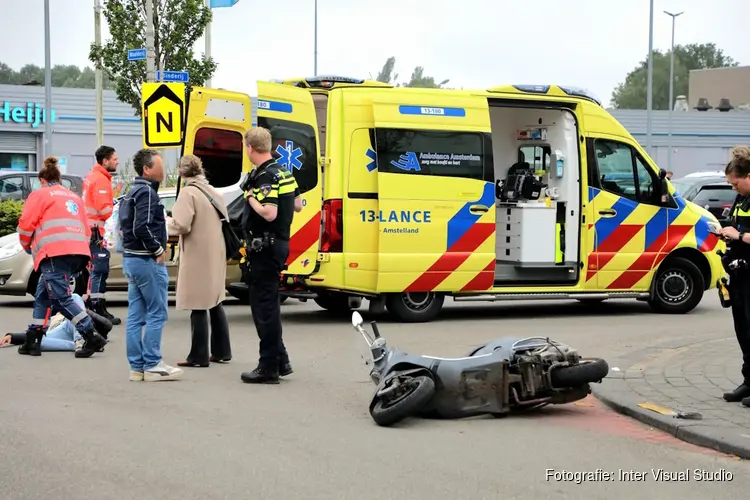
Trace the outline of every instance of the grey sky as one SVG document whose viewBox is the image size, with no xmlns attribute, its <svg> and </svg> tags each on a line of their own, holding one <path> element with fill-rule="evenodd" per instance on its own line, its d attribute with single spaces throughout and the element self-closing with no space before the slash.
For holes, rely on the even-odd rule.
<svg viewBox="0 0 750 500">
<path fill-rule="evenodd" d="M 483 88 L 506 83 L 556 83 L 588 87 L 607 103 L 613 89 L 648 52 L 648 0 L 537 0 L 533 3 L 490 0 L 319 0 L 319 73 L 362 77 L 375 76 L 389 56 L 395 56 L 399 79 L 408 79 L 415 65 L 424 65 L 426 74 L 439 80 L 450 78 L 450 86 Z M 215 10 L 212 53 L 220 65 L 212 85 L 255 94 L 255 80 L 313 75 L 313 0 L 241 0 L 232 8 Z M 744 33 L 750 14 L 749 0 L 655 0 L 655 48 L 669 50 L 672 20 L 661 11 L 686 11 L 677 21 L 676 43 L 713 42 L 743 65 L 750 65 L 750 46 Z M 0 60 L 17 69 L 25 63 L 44 64 L 43 0 L 0 0 L 0 15 L 4 26 L 0 33 Z M 93 0 L 51 0 L 52 36 L 52 63 L 86 65 L 89 44 L 93 39 Z M 204 51 L 202 39 L 196 44 L 196 52 Z M 109 37 L 105 25 L 103 38 Z"/>
</svg>

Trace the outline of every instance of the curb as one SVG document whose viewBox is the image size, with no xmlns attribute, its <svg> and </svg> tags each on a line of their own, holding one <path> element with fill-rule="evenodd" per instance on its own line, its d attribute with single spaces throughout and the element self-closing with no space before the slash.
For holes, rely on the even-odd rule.
<svg viewBox="0 0 750 500">
<path fill-rule="evenodd" d="M 633 418 L 645 424 L 669 434 L 685 442 L 727 454 L 735 455 L 741 459 L 750 460 L 750 434 L 744 435 L 740 426 L 724 427 L 707 425 L 702 420 L 684 420 L 662 415 L 653 411 L 640 408 L 637 404 L 645 401 L 636 401 L 635 395 L 628 387 L 624 379 L 615 377 L 611 374 L 600 383 L 592 387 L 592 394 L 604 404 L 619 413 Z M 746 439 L 747 444 L 740 443 Z"/>
</svg>

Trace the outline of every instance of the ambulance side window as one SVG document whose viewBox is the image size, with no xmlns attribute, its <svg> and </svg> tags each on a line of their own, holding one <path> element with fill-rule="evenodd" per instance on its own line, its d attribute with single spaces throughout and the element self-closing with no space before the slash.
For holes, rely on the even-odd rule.
<svg viewBox="0 0 750 500">
<path fill-rule="evenodd" d="M 588 146 L 590 185 L 631 200 L 638 202 L 661 205 L 658 184 L 658 178 L 653 170 L 648 167 L 631 146 L 617 141 L 600 139 L 589 139 Z"/>
<path fill-rule="evenodd" d="M 263 117 L 258 117 L 258 126 L 266 128 L 271 132 L 273 140 L 272 145 L 272 154 L 279 164 L 284 165 L 293 175 L 300 189 L 300 193 L 304 193 L 314 188 L 318 183 L 318 156 L 315 131 L 311 126 L 295 122 Z"/>
<path fill-rule="evenodd" d="M 196 131 L 193 150 L 193 154 L 201 159 L 207 179 L 213 187 L 224 187 L 232 185 L 238 182 L 242 175 L 242 166 L 244 150 L 242 134 L 235 131 L 210 128 L 201 128 Z"/>
<path fill-rule="evenodd" d="M 476 132 L 434 131 L 403 129 L 375 129 L 375 137 L 378 171 L 385 173 L 391 173 L 463 178 L 494 182 L 494 171 L 491 138 L 488 134 Z"/>
</svg>

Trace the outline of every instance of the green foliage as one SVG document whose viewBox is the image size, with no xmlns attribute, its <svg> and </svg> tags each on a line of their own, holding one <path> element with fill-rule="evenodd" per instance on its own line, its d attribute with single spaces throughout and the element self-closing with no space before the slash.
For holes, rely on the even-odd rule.
<svg viewBox="0 0 750 500">
<path fill-rule="evenodd" d="M 74 65 L 57 65 L 52 67 L 51 72 L 52 76 L 51 81 L 52 87 L 77 88 L 86 88 L 91 89 L 95 88 L 95 71 L 88 66 L 82 69 Z M 45 81 L 45 74 L 44 67 L 37 66 L 33 64 L 27 64 L 17 71 L 4 63 L 0 62 L 0 84 L 25 85 L 31 84 L 44 85 Z M 113 89 L 115 85 L 103 74 L 103 89 Z"/>
<path fill-rule="evenodd" d="M 4 201 L 0 201 L 0 237 L 8 235 L 16 232 L 19 219 L 23 210 L 23 202 L 16 200 L 6 200 Z"/>
<path fill-rule="evenodd" d="M 146 9 L 144 0 L 104 0 L 103 11 L 111 36 L 102 46 L 91 44 L 89 59 L 97 67 L 101 67 L 114 83 L 118 98 L 132 106 L 136 115 L 140 117 L 142 83 L 147 80 L 146 61 L 128 61 L 127 54 L 128 49 L 146 47 Z M 194 58 L 193 47 L 202 36 L 211 19 L 212 13 L 203 0 L 154 0 L 153 22 L 154 28 L 155 68 L 170 71 L 189 71 L 189 86 L 202 86 L 215 72 L 217 65 L 212 58 L 206 58 L 205 53 L 200 60 Z"/>
<path fill-rule="evenodd" d="M 431 88 L 441 88 L 450 81 L 447 79 L 437 83 L 434 77 L 424 76 L 424 68 L 418 65 L 412 73 L 410 80 L 404 83 L 397 83 L 398 75 L 393 73 L 395 66 L 395 57 L 390 57 L 386 62 L 381 70 L 375 79 L 377 81 L 391 84 L 395 86 L 404 87 Z"/>
<path fill-rule="evenodd" d="M 704 44 L 676 45 L 674 52 L 675 56 L 674 75 L 674 96 L 683 95 L 687 96 L 689 87 L 689 74 L 690 70 L 729 67 L 739 65 L 731 57 L 727 56 L 712 43 Z M 617 86 L 612 95 L 612 103 L 615 108 L 622 109 L 647 109 L 647 86 L 648 60 L 647 58 L 627 75 L 625 81 Z M 671 51 L 664 53 L 655 49 L 653 53 L 653 110 L 668 110 L 670 106 L 669 101 L 669 83 Z"/>
</svg>

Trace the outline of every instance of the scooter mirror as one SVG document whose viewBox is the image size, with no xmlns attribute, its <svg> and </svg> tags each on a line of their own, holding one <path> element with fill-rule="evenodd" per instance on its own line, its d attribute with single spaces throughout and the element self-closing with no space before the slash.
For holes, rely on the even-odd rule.
<svg viewBox="0 0 750 500">
<path fill-rule="evenodd" d="M 360 313 L 356 311 L 354 311 L 352 315 L 352 324 L 355 328 L 359 326 L 363 323 L 363 319 Z"/>
</svg>

